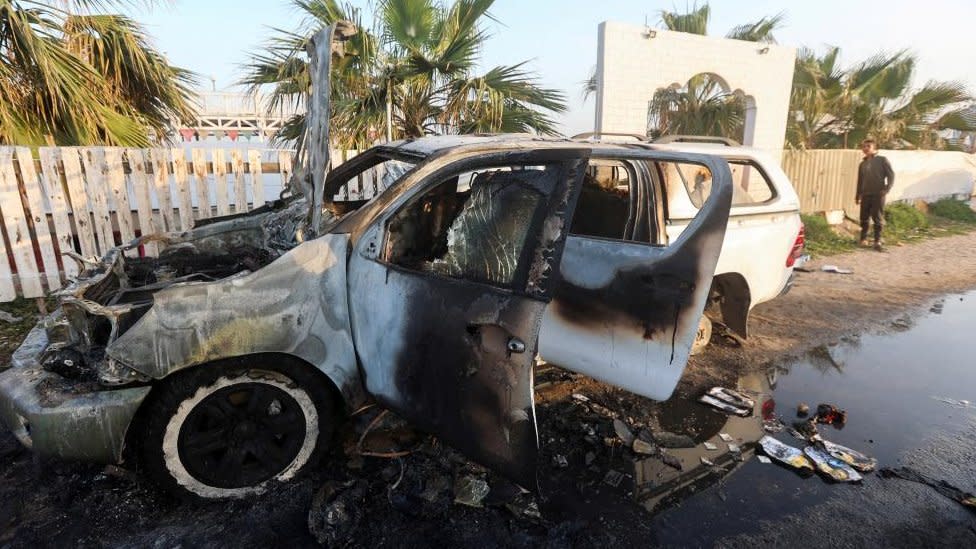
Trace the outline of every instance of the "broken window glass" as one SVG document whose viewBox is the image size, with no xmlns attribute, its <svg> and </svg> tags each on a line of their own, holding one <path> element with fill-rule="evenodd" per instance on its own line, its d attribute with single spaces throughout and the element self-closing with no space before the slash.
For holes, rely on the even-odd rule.
<svg viewBox="0 0 976 549">
<path fill-rule="evenodd" d="M 554 187 L 559 170 L 556 166 L 521 166 L 496 168 L 456 175 L 432 189 L 416 201 L 399 212 L 390 223 L 386 254 L 390 262 L 413 269 L 459 278 L 511 287 L 521 266 L 528 261 L 523 255 L 547 197 Z"/>
</svg>

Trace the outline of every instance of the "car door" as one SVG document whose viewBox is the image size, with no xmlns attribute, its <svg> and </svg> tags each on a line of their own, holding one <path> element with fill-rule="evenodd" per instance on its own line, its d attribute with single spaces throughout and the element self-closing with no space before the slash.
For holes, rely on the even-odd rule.
<svg viewBox="0 0 976 549">
<path fill-rule="evenodd" d="M 725 235 L 732 195 L 730 169 L 724 160 L 711 156 L 659 151 L 640 151 L 619 157 L 645 162 L 652 167 L 668 162 L 690 163 L 706 168 L 712 179 L 711 193 L 685 231 L 667 246 L 638 242 L 571 235 L 567 241 L 560 267 L 560 281 L 554 291 L 554 298 L 546 309 L 540 335 L 540 355 L 546 361 L 657 400 L 669 398 L 683 372 L 708 294 Z M 643 172 L 660 178 L 664 171 L 655 169 Z"/>
<path fill-rule="evenodd" d="M 417 169 L 398 184 L 399 195 L 356 241 L 349 262 L 349 292 L 351 323 L 366 390 L 381 403 L 476 460 L 503 473 L 527 488 L 535 488 L 537 437 L 533 400 L 533 369 L 540 324 L 552 285 L 556 282 L 559 261 L 588 155 L 588 149 L 477 154 L 454 162 L 437 161 Z"/>
</svg>

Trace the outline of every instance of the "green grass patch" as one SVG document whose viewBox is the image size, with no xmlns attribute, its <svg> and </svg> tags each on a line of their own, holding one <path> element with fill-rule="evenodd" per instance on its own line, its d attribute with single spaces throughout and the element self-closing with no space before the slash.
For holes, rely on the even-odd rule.
<svg viewBox="0 0 976 549">
<path fill-rule="evenodd" d="M 852 250 L 856 248 L 856 244 L 853 238 L 840 235 L 829 225 L 823 216 L 802 214 L 801 218 L 805 227 L 806 251 L 814 256 L 821 256 L 830 255 Z"/>
<path fill-rule="evenodd" d="M 928 215 L 908 203 L 895 203 L 888 205 L 885 209 L 885 216 L 886 224 L 883 234 L 884 241 L 889 244 L 901 242 L 911 242 L 923 238 L 926 234 L 931 224 Z"/>
<path fill-rule="evenodd" d="M 929 211 L 931 215 L 958 222 L 968 224 L 976 224 L 976 212 L 965 202 L 951 198 L 943 198 L 933 203 L 929 204 Z"/>
</svg>

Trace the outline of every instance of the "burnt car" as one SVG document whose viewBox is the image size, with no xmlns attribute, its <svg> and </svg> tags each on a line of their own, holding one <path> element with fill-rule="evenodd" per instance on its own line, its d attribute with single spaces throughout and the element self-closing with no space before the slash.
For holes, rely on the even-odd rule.
<svg viewBox="0 0 976 549">
<path fill-rule="evenodd" d="M 32 330 L 0 376 L 0 417 L 21 441 L 39 454 L 110 463 L 132 456 L 165 488 L 206 498 L 243 497 L 297 476 L 329 449 L 332 436 L 347 413 L 373 400 L 527 488 L 535 488 L 538 441 L 533 403 L 533 368 L 536 357 L 655 399 L 668 399 L 686 364 L 722 245 L 732 194 L 729 165 L 710 155 L 653 150 L 644 146 L 546 140 L 524 135 L 428 137 L 376 146 L 326 174 L 327 154 L 310 148 L 327 141 L 327 131 L 313 124 L 306 164 L 298 167 L 294 195 L 245 214 L 212 219 L 180 234 L 148 235 L 85 264 L 85 270 L 57 295 L 61 306 Z M 712 173 L 712 192 L 686 230 L 669 243 L 664 178 L 669 163 L 693 163 Z M 382 191 L 368 201 L 337 200 L 349 181 L 374 179 Z M 138 257 L 139 246 L 152 239 L 164 247 L 158 257 Z"/>
</svg>

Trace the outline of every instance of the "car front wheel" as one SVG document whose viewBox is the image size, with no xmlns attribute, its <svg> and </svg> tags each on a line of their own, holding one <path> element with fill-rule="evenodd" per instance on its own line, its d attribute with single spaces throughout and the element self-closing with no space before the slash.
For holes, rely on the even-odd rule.
<svg viewBox="0 0 976 549">
<path fill-rule="evenodd" d="M 336 420 L 332 398 L 316 379 L 300 368 L 288 368 L 279 364 L 272 368 L 254 368 L 238 369 L 204 365 L 164 381 L 150 404 L 141 454 L 149 474 L 165 488 L 178 493 L 206 498 L 238 498 L 263 492 L 271 483 L 289 481 L 315 462 L 328 446 Z"/>
</svg>

